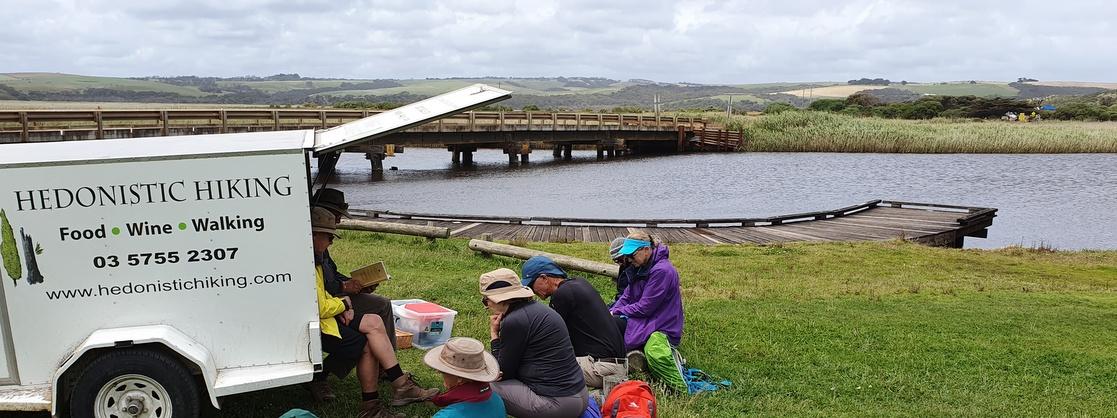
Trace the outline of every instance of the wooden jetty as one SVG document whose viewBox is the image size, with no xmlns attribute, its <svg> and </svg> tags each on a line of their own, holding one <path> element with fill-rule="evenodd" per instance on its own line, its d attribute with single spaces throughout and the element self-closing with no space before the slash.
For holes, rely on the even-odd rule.
<svg viewBox="0 0 1117 418">
<path fill-rule="evenodd" d="M 833 210 L 759 218 L 689 219 L 654 219 L 648 220 L 529 217 L 509 217 L 407 213 L 353 209 L 349 211 L 359 218 L 373 218 L 377 221 L 448 228 L 452 237 L 483 238 L 497 240 L 539 242 L 608 242 L 635 229 L 645 230 L 663 242 L 675 243 L 726 244 L 767 244 L 797 242 L 830 242 L 906 240 L 933 246 L 962 248 L 966 236 L 985 238 L 998 209 L 906 202 L 874 200 L 868 202 Z"/>
</svg>

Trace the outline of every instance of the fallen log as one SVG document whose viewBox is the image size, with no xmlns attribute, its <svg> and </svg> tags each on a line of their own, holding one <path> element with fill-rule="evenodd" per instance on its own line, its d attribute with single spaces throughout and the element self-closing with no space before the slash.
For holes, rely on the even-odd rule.
<svg viewBox="0 0 1117 418">
<path fill-rule="evenodd" d="M 446 239 L 450 237 L 450 232 L 449 228 L 386 222 L 379 222 L 356 219 L 342 219 L 337 228 L 341 229 L 407 235 L 425 237 L 431 239 L 439 238 Z"/>
<path fill-rule="evenodd" d="M 470 249 L 477 252 L 493 254 L 522 259 L 527 259 L 537 255 L 543 255 L 550 258 L 561 267 L 565 269 L 574 270 L 612 277 L 617 277 L 620 269 L 616 264 L 602 263 L 559 254 L 554 254 L 511 245 L 502 244 L 476 239 L 471 239 L 468 245 Z"/>
</svg>

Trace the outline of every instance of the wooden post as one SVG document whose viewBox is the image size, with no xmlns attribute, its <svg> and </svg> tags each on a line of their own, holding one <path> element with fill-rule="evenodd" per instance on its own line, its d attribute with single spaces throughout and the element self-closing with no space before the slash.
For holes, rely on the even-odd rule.
<svg viewBox="0 0 1117 418">
<path fill-rule="evenodd" d="M 21 125 L 21 133 L 20 142 L 29 142 L 29 120 L 27 112 L 19 112 L 19 117 Z"/>
<path fill-rule="evenodd" d="M 557 130 L 557 113 L 552 113 L 551 115 L 552 131 Z"/>
<path fill-rule="evenodd" d="M 605 157 L 605 149 L 604 145 L 600 143 L 596 145 L 597 159 L 604 159 Z"/>
<path fill-rule="evenodd" d="M 553 158 L 557 158 L 561 157 L 562 151 L 562 145 L 560 144 L 553 144 Z"/>
<path fill-rule="evenodd" d="M 597 116 L 598 126 L 597 125 L 597 130 L 602 130 L 603 128 L 603 124 L 604 120 L 603 115 L 599 113 Z"/>
<path fill-rule="evenodd" d="M 339 229 L 364 231 L 419 236 L 429 238 L 440 238 L 445 239 L 450 237 L 450 232 L 449 228 L 404 224 L 388 222 L 379 222 L 348 218 L 343 218 L 338 226 Z"/>
<path fill-rule="evenodd" d="M 505 115 L 503 111 L 499 111 L 501 112 L 498 112 L 498 131 L 504 131 L 505 119 Z"/>
<path fill-rule="evenodd" d="M 526 116 L 528 128 L 527 129 L 528 131 L 532 130 L 533 116 L 531 112 L 526 112 Z"/>
<path fill-rule="evenodd" d="M 637 115 L 637 130 L 644 130 L 643 120 L 643 116 L 641 115 Z"/>
<path fill-rule="evenodd" d="M 169 121 L 168 112 L 164 110 L 165 111 L 160 111 L 161 135 L 164 136 L 169 136 Z"/>
<path fill-rule="evenodd" d="M 95 139 L 104 139 L 104 131 L 103 120 L 101 111 L 94 111 L 94 117 L 96 124 L 96 128 Z"/>
<path fill-rule="evenodd" d="M 474 133 L 475 129 L 475 114 L 472 110 L 468 113 L 469 121 L 469 131 Z"/>
<path fill-rule="evenodd" d="M 685 150 L 686 132 L 684 127 L 678 125 L 677 129 L 678 133 L 677 151 L 682 152 Z"/>
<path fill-rule="evenodd" d="M 280 129 L 280 121 L 279 112 L 278 110 L 274 110 L 270 113 L 272 113 L 273 125 L 273 131 L 279 131 Z"/>
<path fill-rule="evenodd" d="M 566 160 L 571 160 L 572 158 L 572 152 L 573 144 L 564 144 L 563 147 L 563 159 Z"/>
<path fill-rule="evenodd" d="M 581 130 L 582 128 L 582 122 L 581 113 L 577 113 L 575 114 L 576 126 L 576 130 Z"/>
<path fill-rule="evenodd" d="M 480 240 L 488 242 L 491 242 L 493 239 L 493 234 L 491 233 L 486 232 L 486 233 L 481 234 Z M 492 256 L 492 254 L 484 251 L 480 251 L 477 253 L 483 257 L 484 257 L 488 258 Z"/>
<path fill-rule="evenodd" d="M 221 122 L 220 133 L 226 133 L 227 130 L 228 120 L 226 111 L 223 109 L 219 111 L 219 113 Z"/>
<path fill-rule="evenodd" d="M 326 129 L 327 127 L 327 116 L 325 111 L 324 110 L 319 112 L 319 116 L 321 123 L 321 125 L 320 125 L 322 129 Z"/>
<path fill-rule="evenodd" d="M 481 240 L 474 239 L 469 242 L 468 247 L 473 251 L 493 254 L 522 259 L 527 259 L 537 255 L 544 255 L 549 257 L 559 266 L 563 268 L 586 272 L 611 277 L 617 277 L 620 268 L 616 265 L 597 262 L 564 255 L 547 253 L 540 251 L 509 245 L 495 243 Z"/>
</svg>

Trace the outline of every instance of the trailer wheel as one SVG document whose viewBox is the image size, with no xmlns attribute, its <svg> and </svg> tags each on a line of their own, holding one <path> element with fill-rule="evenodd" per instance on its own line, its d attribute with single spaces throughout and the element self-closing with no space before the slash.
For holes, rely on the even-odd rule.
<svg viewBox="0 0 1117 418">
<path fill-rule="evenodd" d="M 174 358 L 154 350 L 132 348 L 109 352 L 94 359 L 80 374 L 73 389 L 69 404 L 71 416 L 78 417 L 113 418 L 161 418 L 182 417 L 193 418 L 198 416 L 198 390 L 189 372 Z"/>
</svg>

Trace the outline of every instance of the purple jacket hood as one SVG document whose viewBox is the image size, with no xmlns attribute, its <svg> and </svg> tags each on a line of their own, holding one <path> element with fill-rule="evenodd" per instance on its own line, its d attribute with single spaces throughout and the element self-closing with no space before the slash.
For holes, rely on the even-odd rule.
<svg viewBox="0 0 1117 418">
<path fill-rule="evenodd" d="M 647 265 L 634 271 L 633 279 L 611 310 L 614 314 L 628 317 L 624 340 L 627 350 L 634 350 L 642 347 L 652 332 L 660 331 L 667 335 L 670 342 L 676 346 L 680 343 L 683 330 L 684 318 L 679 275 L 669 259 L 669 250 L 666 244 L 659 244 L 654 248 L 652 256 Z"/>
</svg>

